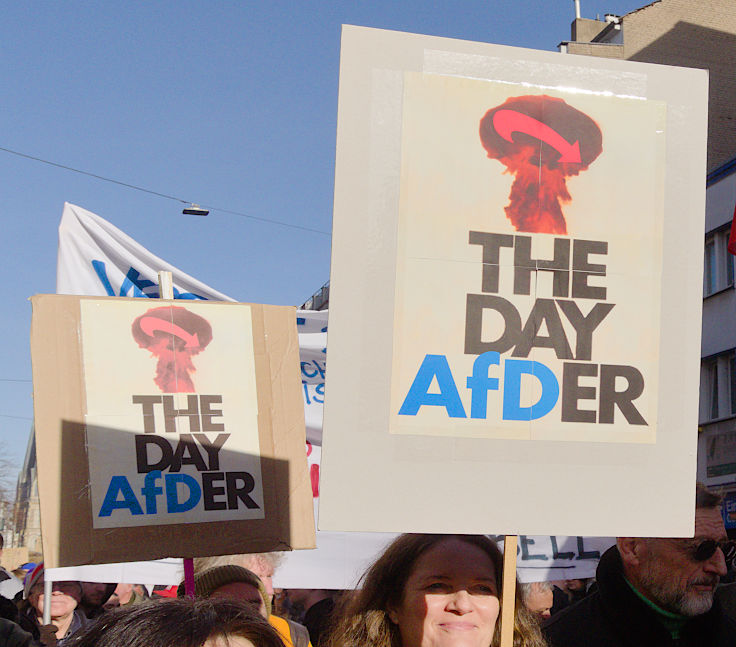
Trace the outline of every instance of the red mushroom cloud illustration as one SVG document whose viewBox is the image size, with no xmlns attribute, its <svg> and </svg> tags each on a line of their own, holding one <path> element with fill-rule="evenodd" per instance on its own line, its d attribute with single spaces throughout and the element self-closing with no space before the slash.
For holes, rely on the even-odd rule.
<svg viewBox="0 0 736 647">
<path fill-rule="evenodd" d="M 208 320 L 179 306 L 164 306 L 150 309 L 135 319 L 132 325 L 132 335 L 140 347 L 150 350 L 152 355 L 158 357 L 158 362 L 154 381 L 163 393 L 190 393 L 196 391 L 190 375 L 196 370 L 190 358 L 205 349 L 212 339 L 212 330 Z"/>
<path fill-rule="evenodd" d="M 480 122 L 480 140 L 490 159 L 498 159 L 515 178 L 511 188 L 509 204 L 504 209 L 516 231 L 567 234 L 567 226 L 560 204 L 571 201 L 565 179 L 586 170 L 602 151 L 602 135 L 599 127 L 589 116 L 567 104 L 564 100 L 544 95 L 530 95 L 509 98 L 503 104 L 488 110 Z"/>
</svg>

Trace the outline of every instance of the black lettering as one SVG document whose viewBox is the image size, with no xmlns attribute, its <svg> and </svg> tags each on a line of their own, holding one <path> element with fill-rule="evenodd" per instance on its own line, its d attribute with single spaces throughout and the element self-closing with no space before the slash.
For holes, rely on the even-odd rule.
<svg viewBox="0 0 736 647">
<path fill-rule="evenodd" d="M 562 559 L 565 560 L 571 560 L 575 555 L 574 551 L 559 552 L 556 536 L 550 536 L 550 539 L 552 547 L 552 555 L 554 560 Z"/>
<path fill-rule="evenodd" d="M 213 432 L 224 431 L 225 427 L 223 423 L 216 423 L 212 421 L 212 417 L 222 417 L 222 409 L 213 409 L 212 404 L 222 404 L 222 396 L 216 395 L 200 395 L 199 398 L 201 417 L 202 431 L 209 432 Z"/>
<path fill-rule="evenodd" d="M 636 425 L 647 425 L 646 421 L 632 403 L 643 393 L 644 385 L 644 380 L 640 371 L 633 366 L 609 365 L 603 364 L 601 368 L 599 404 L 599 423 L 612 424 L 614 420 L 614 410 L 617 405 L 629 424 Z M 623 377 L 627 382 L 627 387 L 622 391 L 616 391 L 615 383 L 617 377 Z"/>
<path fill-rule="evenodd" d="M 248 509 L 253 509 L 259 508 L 258 504 L 248 495 L 255 488 L 255 482 L 253 476 L 247 472 L 225 472 L 227 487 L 227 491 L 228 509 L 238 509 L 238 501 L 242 501 Z"/>
<path fill-rule="evenodd" d="M 578 364 L 565 362 L 563 366 L 561 422 L 573 422 L 596 423 L 596 410 L 578 409 L 578 400 L 596 400 L 596 386 L 579 386 L 579 380 L 580 376 L 594 377 L 598 375 L 598 364 Z"/>
<path fill-rule="evenodd" d="M 154 404 L 160 404 L 162 400 L 160 396 L 132 395 L 132 404 L 142 404 L 142 411 L 144 427 L 144 433 L 155 433 Z"/>
<path fill-rule="evenodd" d="M 527 536 L 523 535 L 519 535 L 519 542 L 521 549 L 521 560 L 547 560 L 547 556 L 542 553 L 536 554 L 530 554 L 528 546 L 535 544 L 535 540 L 532 539 Z"/>
<path fill-rule="evenodd" d="M 206 472 L 202 474 L 202 487 L 204 507 L 205 510 L 223 510 L 227 509 L 227 503 L 223 500 L 219 501 L 215 501 L 215 497 L 225 495 L 225 486 L 219 487 L 214 486 L 215 481 L 224 481 L 224 472 Z"/>
<path fill-rule="evenodd" d="M 164 437 L 136 434 L 135 439 L 137 467 L 138 474 L 147 473 L 154 470 L 165 470 L 171 463 L 173 452 L 171 444 Z M 150 461 L 148 449 L 150 445 L 157 445 L 161 451 L 161 457 L 155 462 Z"/>
<path fill-rule="evenodd" d="M 556 302 L 571 324 L 575 328 L 576 334 L 576 340 L 575 359 L 585 361 L 590 361 L 592 354 L 592 340 L 593 332 L 607 315 L 613 308 L 615 304 L 605 303 L 596 303 L 587 315 L 583 316 L 577 304 L 573 301 L 569 301 L 557 300 Z"/>
<path fill-rule="evenodd" d="M 584 545 L 584 538 L 580 536 L 577 536 L 578 555 L 575 560 L 592 559 L 600 559 L 600 551 L 586 551 Z"/>
<path fill-rule="evenodd" d="M 505 352 L 516 345 L 521 331 L 521 317 L 513 304 L 500 296 L 481 294 L 467 294 L 466 307 L 465 354 L 478 355 L 487 351 Z M 493 341 L 482 341 L 482 329 L 483 313 L 485 309 L 495 310 L 504 318 L 504 327 L 503 332 L 499 338 Z"/>
<path fill-rule="evenodd" d="M 178 417 L 189 417 L 189 432 L 197 432 L 201 431 L 200 426 L 198 400 L 197 395 L 187 395 L 187 402 L 188 405 L 186 409 L 176 409 L 174 406 L 174 396 L 168 395 L 163 395 L 163 404 L 165 427 L 165 432 L 172 433 L 176 431 L 175 419 Z"/>
<path fill-rule="evenodd" d="M 211 471 L 214 470 L 219 470 L 219 452 L 222 447 L 231 434 L 218 434 L 214 442 L 210 441 L 205 434 L 193 434 L 194 438 L 197 440 L 207 453 L 209 465 L 207 469 Z"/>
<path fill-rule="evenodd" d="M 514 236 L 506 234 L 497 234 L 473 231 L 469 231 L 469 244 L 475 244 L 482 245 L 482 285 L 481 290 L 485 293 L 497 293 L 499 290 L 499 285 L 500 247 L 513 247 L 514 243 Z"/>
<path fill-rule="evenodd" d="M 207 467 L 197 445 L 194 440 L 192 434 L 180 434 L 180 439 L 171 461 L 170 472 L 180 472 L 182 465 L 194 465 L 199 472 L 207 471 Z"/>
<path fill-rule="evenodd" d="M 606 300 L 606 287 L 588 286 L 588 280 L 591 275 L 606 277 L 606 265 L 589 263 L 588 256 L 594 254 L 606 255 L 608 250 L 608 242 L 602 241 L 573 240 L 573 259 L 572 298 L 584 298 L 600 300 Z"/>
<path fill-rule="evenodd" d="M 531 295 L 531 281 L 532 273 L 541 270 L 553 272 L 553 297 L 568 297 L 569 291 L 570 240 L 566 238 L 555 238 L 554 243 L 554 255 L 552 260 L 531 258 L 531 237 L 516 235 L 514 239 L 514 294 Z"/>
<path fill-rule="evenodd" d="M 522 331 L 518 342 L 512 354 L 513 357 L 528 357 L 532 348 L 553 348 L 558 359 L 572 359 L 572 353 L 554 301 L 550 299 L 537 299 L 533 306 L 528 319 Z M 543 323 L 545 322 L 549 336 L 542 336 L 538 334 Z"/>
</svg>

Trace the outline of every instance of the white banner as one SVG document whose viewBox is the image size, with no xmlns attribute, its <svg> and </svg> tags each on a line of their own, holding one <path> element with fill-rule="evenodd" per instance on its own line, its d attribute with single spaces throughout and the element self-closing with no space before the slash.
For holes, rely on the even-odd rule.
<svg viewBox="0 0 736 647">
<path fill-rule="evenodd" d="M 181 299 L 234 301 L 156 256 L 116 227 L 97 215 L 80 207 L 65 202 L 59 233 L 59 246 L 57 270 L 57 293 L 98 296 L 128 296 L 158 298 L 157 273 L 163 270 L 172 271 L 175 297 Z M 317 531 L 317 550 L 302 550 L 288 553 L 275 578 L 276 585 L 287 588 L 352 588 L 365 568 L 395 535 L 384 533 L 342 533 Z M 322 413 L 324 394 L 327 311 L 297 311 L 297 319 L 306 425 L 308 460 L 316 510 L 319 493 L 319 476 L 322 436 Z M 612 544 L 612 540 L 569 537 L 519 537 L 519 578 L 524 581 L 593 576 L 599 553 Z M 80 567 L 73 576 L 88 581 L 123 581 L 143 583 L 173 584 L 182 580 L 181 560 L 162 560 L 148 577 L 133 564 Z M 50 569 L 50 577 L 56 580 L 72 576 L 72 569 Z"/>
</svg>

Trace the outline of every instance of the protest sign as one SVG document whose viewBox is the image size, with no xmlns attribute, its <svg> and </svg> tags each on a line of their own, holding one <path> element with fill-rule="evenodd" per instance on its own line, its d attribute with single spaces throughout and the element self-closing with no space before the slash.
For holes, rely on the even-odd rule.
<svg viewBox="0 0 736 647">
<path fill-rule="evenodd" d="M 326 393 L 319 529 L 355 531 L 481 532 L 576 535 L 687 535 L 692 533 L 698 391 L 706 127 L 707 77 L 702 71 L 571 56 L 345 26 L 342 45 L 331 289 L 329 371 Z M 371 320 L 364 318 L 365 303 L 371 303 Z"/>
<path fill-rule="evenodd" d="M 294 308 L 230 303 L 183 302 L 40 295 L 33 298 L 32 347 L 35 427 L 45 561 L 51 567 L 133 560 L 312 547 L 314 543 L 311 491 L 306 465 Z"/>
</svg>

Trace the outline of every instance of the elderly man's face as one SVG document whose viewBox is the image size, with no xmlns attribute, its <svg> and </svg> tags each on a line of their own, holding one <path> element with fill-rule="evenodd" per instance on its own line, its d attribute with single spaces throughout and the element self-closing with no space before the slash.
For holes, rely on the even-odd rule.
<svg viewBox="0 0 736 647">
<path fill-rule="evenodd" d="M 695 510 L 695 539 L 647 539 L 646 550 L 641 560 L 637 585 L 647 597 L 666 610 L 688 616 L 694 616 L 707 612 L 712 606 L 715 589 L 720 579 L 727 571 L 724 555 L 719 547 L 708 560 L 697 562 L 693 555 L 696 546 L 709 538 L 718 541 L 727 540 L 724 524 L 718 508 Z"/>
</svg>

